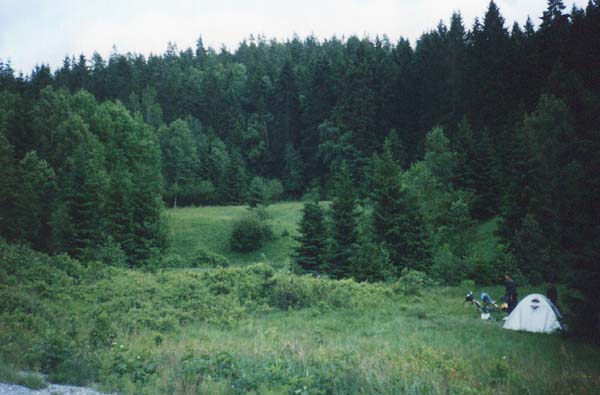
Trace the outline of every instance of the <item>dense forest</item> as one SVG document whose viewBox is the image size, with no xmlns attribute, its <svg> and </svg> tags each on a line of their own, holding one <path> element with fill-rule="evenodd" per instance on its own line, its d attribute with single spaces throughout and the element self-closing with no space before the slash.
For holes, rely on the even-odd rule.
<svg viewBox="0 0 600 395">
<path fill-rule="evenodd" d="M 406 38 L 392 44 L 386 37 L 294 38 L 283 42 L 252 36 L 233 51 L 205 48 L 200 37 L 195 48 L 180 50 L 172 43 L 161 56 L 113 52 L 107 60 L 96 53 L 91 59 L 66 57 L 62 66 L 53 72 L 47 65 L 39 65 L 27 76 L 15 75 L 9 63 L 0 63 L 0 237 L 52 253 L 68 252 L 71 256 L 137 265 L 160 258 L 167 244 L 161 208 L 186 205 L 259 203 L 266 198 L 306 199 L 296 262 L 307 271 L 366 280 L 383 280 L 407 268 L 436 272 L 449 283 L 469 277 L 486 282 L 508 270 L 521 273 L 528 281 L 568 282 L 581 292 L 575 307 L 595 313 L 579 315 L 590 334 L 600 325 L 600 180 L 600 1 L 590 0 L 586 8 L 567 10 L 562 0 L 550 0 L 537 29 L 531 20 L 508 27 L 493 0 L 484 16 L 468 28 L 458 12 L 421 36 L 413 47 Z M 460 236 L 473 223 L 497 218 L 504 247 L 495 257 L 495 267 L 479 264 Z M 332 200 L 328 208 L 319 206 L 318 199 Z"/>
</svg>

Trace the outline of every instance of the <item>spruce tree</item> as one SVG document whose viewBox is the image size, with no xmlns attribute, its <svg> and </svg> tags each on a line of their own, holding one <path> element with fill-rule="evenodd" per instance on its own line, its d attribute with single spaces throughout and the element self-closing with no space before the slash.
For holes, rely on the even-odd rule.
<svg viewBox="0 0 600 395">
<path fill-rule="evenodd" d="M 285 161 L 285 173 L 283 183 L 286 194 L 291 197 L 298 197 L 302 193 L 304 180 L 303 179 L 303 165 L 302 160 L 297 150 L 290 144 L 287 144 L 284 157 Z"/>
<path fill-rule="evenodd" d="M 401 171 L 399 166 L 394 162 L 389 141 L 385 142 L 383 155 L 375 156 L 371 183 L 372 187 L 373 213 L 373 225 L 376 242 L 383 244 L 388 251 L 390 258 L 398 272 L 405 268 L 419 269 L 423 270 L 429 267 L 429 256 L 426 245 L 426 237 L 417 204 L 402 187 L 400 176 Z"/>
<path fill-rule="evenodd" d="M 32 151 L 27 154 L 19 163 L 18 170 L 18 179 L 14 195 L 15 199 L 14 206 L 14 222 L 10 225 L 14 227 L 12 233 L 18 241 L 29 243 L 35 248 L 42 248 L 48 238 L 44 231 L 48 218 L 50 209 L 48 204 L 51 196 L 55 174 L 53 169 L 48 166 L 47 162 L 39 158 L 36 152 Z"/>
<path fill-rule="evenodd" d="M 247 178 L 246 173 L 241 156 L 238 151 L 234 151 L 229 154 L 229 159 L 225 168 L 221 191 L 222 201 L 229 204 L 239 204 L 243 202 L 246 194 L 246 180 Z"/>
<path fill-rule="evenodd" d="M 0 237 L 6 238 L 10 238 L 13 231 L 13 222 L 15 198 L 14 196 L 17 183 L 17 165 L 14 156 L 14 150 L 5 137 L 0 125 Z"/>
<path fill-rule="evenodd" d="M 333 197 L 330 211 L 331 219 L 331 236 L 328 257 L 327 273 L 337 278 L 348 277 L 351 273 L 350 260 L 352 256 L 355 243 L 357 239 L 356 226 L 357 217 L 356 206 L 356 194 L 353 183 L 353 178 L 348 165 L 343 161 L 335 171 L 333 189 L 332 193 Z"/>
<path fill-rule="evenodd" d="M 295 252 L 295 262 L 304 270 L 310 273 L 318 273 L 322 272 L 324 268 L 326 240 L 327 236 L 324 224 L 324 213 L 316 198 L 305 202 L 302 212 L 302 218 L 299 224 L 299 230 L 300 236 L 296 237 L 296 241 L 300 243 Z"/>
</svg>

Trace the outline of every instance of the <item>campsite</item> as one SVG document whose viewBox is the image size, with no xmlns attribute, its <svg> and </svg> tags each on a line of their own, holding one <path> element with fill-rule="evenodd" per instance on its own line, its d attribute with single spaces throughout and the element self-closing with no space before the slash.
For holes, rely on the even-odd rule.
<svg viewBox="0 0 600 395">
<path fill-rule="evenodd" d="M 12 2 L 0 0 L 0 395 L 130 395 L 281 395 L 427 394 L 596 395 L 600 383 L 600 0 L 571 0 L 400 1 L 282 0 L 204 2 L 188 0 L 154 1 L 133 0 Z"/>
<path fill-rule="evenodd" d="M 595 394 L 600 383 L 600 350 L 560 334 L 537 334 L 503 329 L 502 313 L 498 321 L 482 320 L 476 307 L 462 303 L 467 291 L 485 291 L 498 300 L 505 290 L 502 285 L 477 285 L 470 280 L 456 286 L 432 285 L 426 277 L 414 275 L 389 284 L 320 279 L 273 269 L 271 265 L 240 262 L 229 267 L 177 268 L 144 271 L 120 268 L 86 267 L 65 258 L 51 258 L 11 247 L 2 249 L 5 262 L 29 262 L 11 274 L 12 306 L 3 316 L 2 340 L 12 359 L 3 359 L 0 377 L 7 381 L 11 367 L 37 361 L 52 381 L 82 385 L 99 380 L 95 385 L 100 390 L 151 394 L 182 393 L 228 394 L 232 393 L 281 394 L 287 393 L 346 394 L 350 393 L 511 394 Z M 210 228 L 198 241 L 207 244 L 228 225 L 223 219 L 221 207 L 175 209 L 169 212 L 173 237 L 188 240 L 201 229 Z M 302 205 L 286 203 L 268 209 L 282 231 L 298 218 Z M 261 250 L 265 260 L 283 254 L 289 241 L 275 240 Z M 544 293 L 543 287 L 521 287 L 521 294 Z M 248 209 L 235 207 L 230 221 Z M 18 330 L 24 317 L 28 317 L 27 331 Z M 185 243 L 177 249 L 183 254 Z"/>
</svg>

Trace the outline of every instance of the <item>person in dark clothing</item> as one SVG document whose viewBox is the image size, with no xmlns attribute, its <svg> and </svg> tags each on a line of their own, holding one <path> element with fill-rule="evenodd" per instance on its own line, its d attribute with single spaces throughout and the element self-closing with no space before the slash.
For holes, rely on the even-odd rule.
<svg viewBox="0 0 600 395">
<path fill-rule="evenodd" d="M 508 311 L 509 315 L 513 311 L 516 306 L 518 302 L 517 293 L 517 286 L 514 280 L 507 274 L 505 274 L 506 287 L 506 291 L 504 297 L 504 299 L 508 305 Z"/>
<path fill-rule="evenodd" d="M 551 282 L 548 286 L 546 293 L 547 298 L 558 308 L 558 296 L 556 286 L 552 283 Z"/>
</svg>

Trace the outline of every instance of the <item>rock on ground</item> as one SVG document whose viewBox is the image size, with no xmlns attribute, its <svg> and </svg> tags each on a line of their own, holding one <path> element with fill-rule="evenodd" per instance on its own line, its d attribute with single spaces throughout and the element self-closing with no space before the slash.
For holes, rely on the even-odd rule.
<svg viewBox="0 0 600 395">
<path fill-rule="evenodd" d="M 12 384 L 0 383 L 0 395 L 103 395 L 103 394 L 89 388 L 64 385 L 49 384 L 47 388 L 39 390 L 33 390 L 23 386 Z"/>
</svg>

